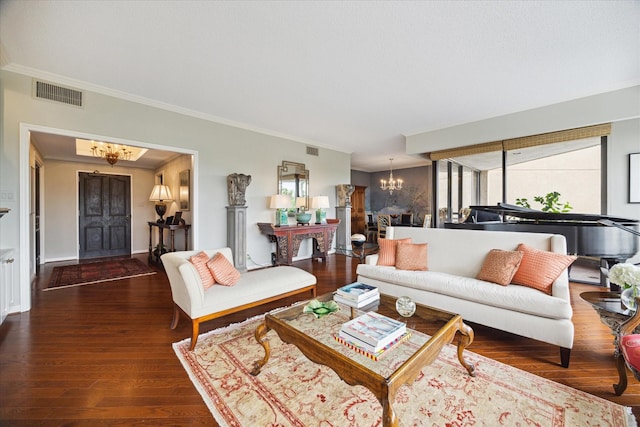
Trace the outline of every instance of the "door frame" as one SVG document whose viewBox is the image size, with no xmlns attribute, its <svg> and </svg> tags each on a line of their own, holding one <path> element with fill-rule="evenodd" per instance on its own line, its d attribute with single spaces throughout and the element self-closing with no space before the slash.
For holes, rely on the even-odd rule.
<svg viewBox="0 0 640 427">
<path fill-rule="evenodd" d="M 18 167 L 20 196 L 19 201 L 19 261 L 18 270 L 20 294 L 20 312 L 31 310 L 31 290 L 30 257 L 33 243 L 30 238 L 32 227 L 30 219 L 31 187 L 31 169 L 30 160 L 31 132 L 34 131 L 91 140 L 108 140 L 118 144 L 135 146 L 146 148 L 169 151 L 192 156 L 192 206 L 192 231 L 193 247 L 199 247 L 199 237 L 197 232 L 199 221 L 198 209 L 199 203 L 199 171 L 198 166 L 199 162 L 198 151 L 179 147 L 158 144 L 84 132 L 50 127 L 27 123 L 20 123 L 19 163 Z M 41 232 L 45 233 L 46 225 L 44 219 L 41 220 Z M 41 188 L 41 200 L 44 200 L 44 188 Z M 41 208 L 43 213 L 46 207 L 42 204 Z M 78 231 L 76 227 L 76 236 Z"/>
</svg>

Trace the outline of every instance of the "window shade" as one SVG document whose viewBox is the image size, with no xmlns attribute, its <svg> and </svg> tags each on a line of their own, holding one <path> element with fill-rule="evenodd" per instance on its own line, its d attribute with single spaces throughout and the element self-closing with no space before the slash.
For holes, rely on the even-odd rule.
<svg viewBox="0 0 640 427">
<path fill-rule="evenodd" d="M 504 151 L 520 149 L 537 146 L 575 140 L 604 136 L 610 134 L 611 130 L 611 123 L 597 125 L 548 133 L 504 140 Z"/>
<path fill-rule="evenodd" d="M 429 158 L 433 161 L 496 151 L 509 150 L 513 150 L 542 145 L 562 142 L 609 135 L 611 132 L 611 123 L 606 123 L 597 125 L 566 130 L 522 137 L 490 142 L 468 146 L 436 151 L 429 153 Z"/>
<path fill-rule="evenodd" d="M 498 151 L 502 151 L 503 146 L 501 141 L 492 142 L 486 143 L 463 147 L 437 151 L 430 153 L 430 158 L 432 161 L 477 154 Z"/>
</svg>

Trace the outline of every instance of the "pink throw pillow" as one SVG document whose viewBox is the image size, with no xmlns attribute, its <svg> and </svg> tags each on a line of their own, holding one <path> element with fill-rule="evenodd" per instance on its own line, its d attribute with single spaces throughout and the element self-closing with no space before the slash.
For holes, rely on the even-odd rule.
<svg viewBox="0 0 640 427">
<path fill-rule="evenodd" d="M 215 280 L 218 283 L 225 286 L 231 286 L 235 285 L 241 276 L 240 272 L 236 269 L 222 253 L 217 252 L 212 259 L 207 262 L 207 266 Z"/>
<path fill-rule="evenodd" d="M 405 243 L 398 243 L 396 250 L 396 268 L 400 270 L 425 271 L 427 270 L 427 262 L 428 244 L 426 243 L 421 244 Z"/>
<path fill-rule="evenodd" d="M 209 288 L 215 284 L 214 278 L 208 268 L 207 263 L 209 259 L 208 255 L 203 251 L 202 251 L 196 255 L 190 257 L 189 260 L 195 267 L 201 279 L 202 285 L 205 290 Z"/>
<path fill-rule="evenodd" d="M 399 239 L 395 240 L 380 238 L 378 239 L 379 251 L 378 256 L 377 265 L 384 266 L 395 266 L 396 262 L 396 247 L 399 242 L 403 242 L 410 243 L 412 238 Z"/>
<path fill-rule="evenodd" d="M 507 286 L 511 281 L 522 261 L 524 253 L 520 251 L 506 251 L 498 249 L 492 249 L 486 256 L 480 271 L 476 278 L 480 280 L 491 282 L 501 285 Z"/>
<path fill-rule="evenodd" d="M 552 294 L 552 287 L 553 283 L 569 265 L 573 263 L 577 257 L 560 254 L 536 249 L 522 243 L 518 245 L 517 250 L 523 252 L 523 258 L 520 265 L 513 278 L 512 283 L 533 288 L 550 295 Z"/>
</svg>

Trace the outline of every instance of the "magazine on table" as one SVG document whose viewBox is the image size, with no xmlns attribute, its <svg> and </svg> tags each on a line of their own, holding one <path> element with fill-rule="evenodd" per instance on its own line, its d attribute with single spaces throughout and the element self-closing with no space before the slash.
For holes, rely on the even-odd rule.
<svg viewBox="0 0 640 427">
<path fill-rule="evenodd" d="M 349 299 L 355 301 L 360 301 L 364 300 L 369 299 L 374 295 L 379 295 L 379 291 L 378 288 L 358 282 L 355 282 L 341 287 L 336 290 L 337 294 L 346 299 Z"/>
<path fill-rule="evenodd" d="M 375 312 L 368 312 L 343 324 L 340 330 L 339 335 L 344 338 L 351 337 L 371 347 L 373 352 L 377 352 L 401 336 L 406 332 L 406 324 L 387 317 Z"/>
<path fill-rule="evenodd" d="M 341 343 L 351 349 L 376 361 L 386 354 L 401 343 L 409 339 L 412 334 L 412 331 L 406 331 L 405 333 L 378 351 L 374 351 L 374 348 L 348 335 L 342 335 L 339 333 L 334 335 L 335 340 Z"/>
<path fill-rule="evenodd" d="M 337 302 L 341 303 L 348 306 L 360 309 L 361 308 L 366 308 L 370 306 L 375 306 L 379 305 L 380 295 L 377 293 L 368 298 L 360 301 L 355 301 L 344 297 L 338 294 L 334 294 L 333 299 Z"/>
</svg>

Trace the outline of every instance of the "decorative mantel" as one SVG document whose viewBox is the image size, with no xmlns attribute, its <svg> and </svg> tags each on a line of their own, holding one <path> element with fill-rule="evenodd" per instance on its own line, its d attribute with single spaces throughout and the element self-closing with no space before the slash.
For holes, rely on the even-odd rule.
<svg viewBox="0 0 640 427">
<path fill-rule="evenodd" d="M 312 259 L 319 258 L 326 260 L 326 256 L 332 244 L 333 240 L 339 221 L 335 220 L 327 220 L 327 224 L 311 224 L 307 226 L 286 226 L 276 227 L 270 223 L 258 223 L 261 232 L 266 235 L 271 241 L 276 243 L 276 265 L 291 265 L 293 258 L 298 255 L 299 248 L 303 240 L 310 238 L 314 239 Z"/>
</svg>

